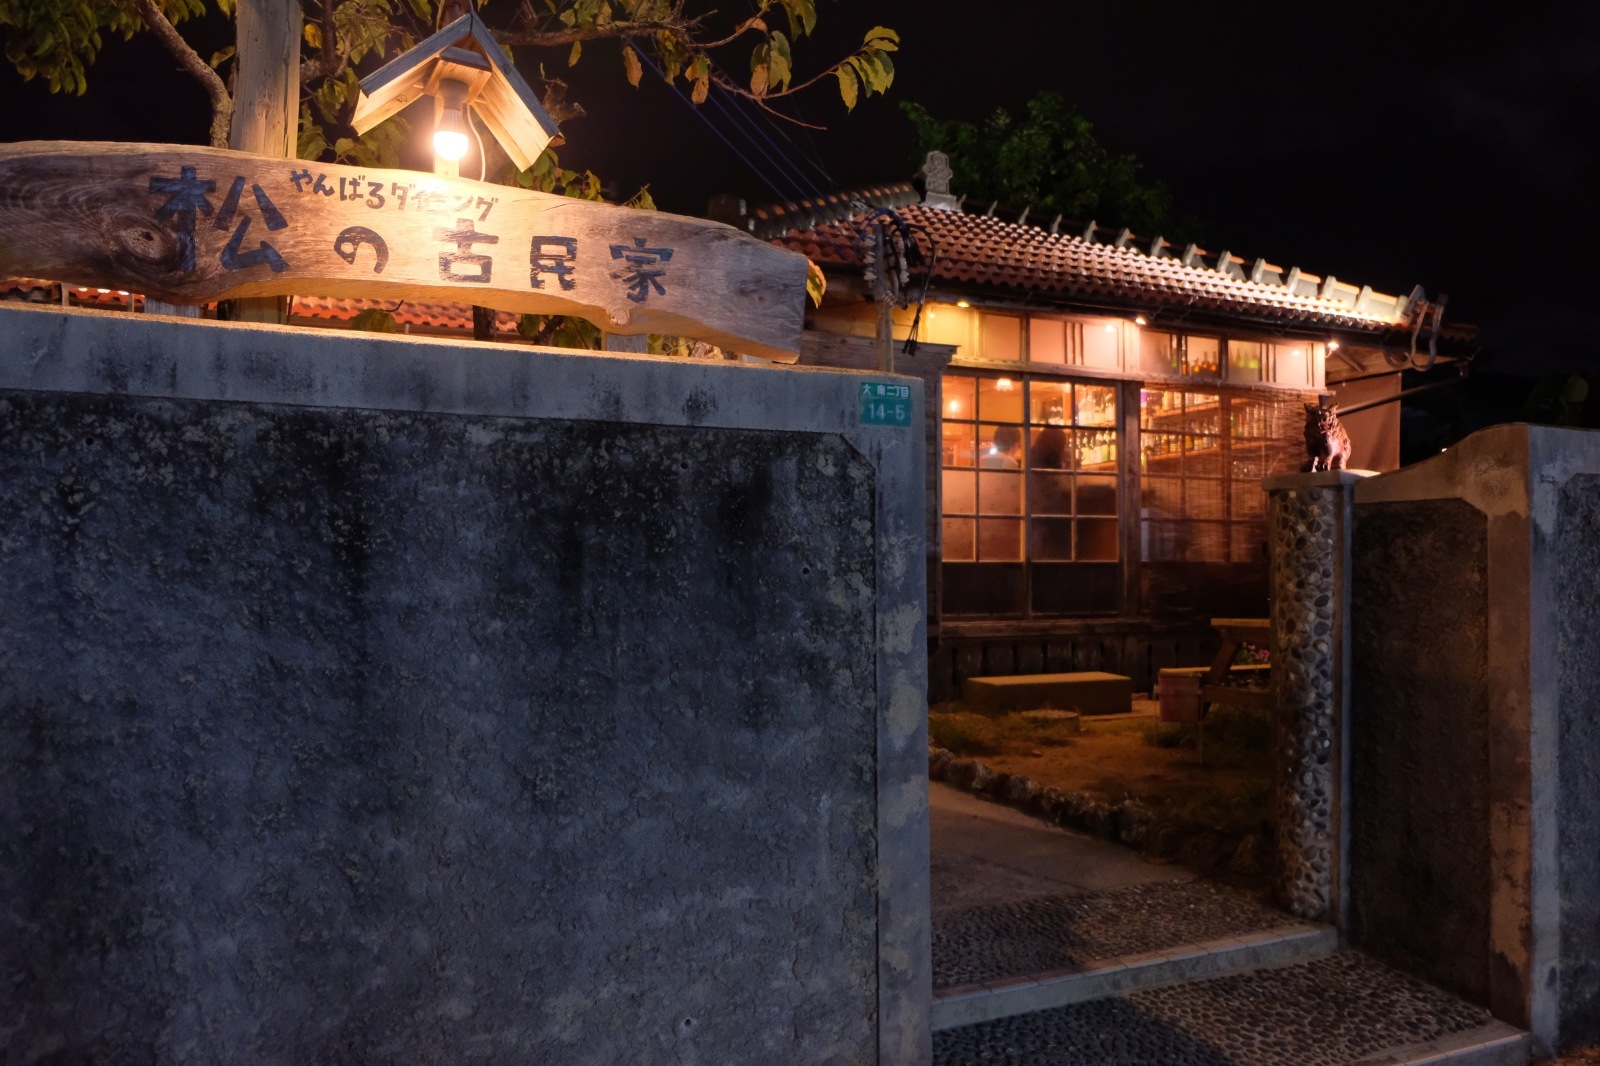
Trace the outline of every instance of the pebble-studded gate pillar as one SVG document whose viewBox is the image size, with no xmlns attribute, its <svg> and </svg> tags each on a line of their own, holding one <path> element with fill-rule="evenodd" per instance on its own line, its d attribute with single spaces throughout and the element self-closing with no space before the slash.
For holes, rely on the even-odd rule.
<svg viewBox="0 0 1600 1066">
<path fill-rule="evenodd" d="M 1361 475 L 1338 471 L 1268 477 L 1271 617 L 1273 637 L 1271 680 L 1274 714 L 1273 826 L 1277 856 L 1275 889 L 1280 903 L 1299 917 L 1345 926 L 1349 785 L 1347 757 L 1349 669 L 1350 536 L 1354 485 Z"/>
</svg>

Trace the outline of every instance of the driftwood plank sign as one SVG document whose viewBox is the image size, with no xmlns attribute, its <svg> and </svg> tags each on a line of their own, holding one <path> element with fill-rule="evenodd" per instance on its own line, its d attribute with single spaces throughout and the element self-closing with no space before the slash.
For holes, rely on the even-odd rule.
<svg viewBox="0 0 1600 1066">
<path fill-rule="evenodd" d="M 292 294 L 461 301 L 517 312 L 578 315 L 621 334 L 662 333 L 695 337 L 743 353 L 784 358 L 799 352 L 807 260 L 722 224 L 409 171 L 363 169 L 190 146 L 73 142 L 25 142 L 0 146 L 0 275 L 29 275 L 132 290 L 175 303 L 196 304 L 227 297 Z"/>
</svg>

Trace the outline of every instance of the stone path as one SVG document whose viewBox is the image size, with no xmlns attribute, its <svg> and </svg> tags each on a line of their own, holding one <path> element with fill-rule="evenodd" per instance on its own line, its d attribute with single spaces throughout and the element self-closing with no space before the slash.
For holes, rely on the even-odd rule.
<svg viewBox="0 0 1600 1066">
<path fill-rule="evenodd" d="M 1293 921 L 1283 913 L 1211 883 L 1195 880 L 1169 880 L 1096 893 L 1041 897 L 947 910 L 934 915 L 932 945 L 935 989 L 1005 977 L 1081 966 L 1089 961 L 1148 952 L 1274 928 Z"/>
<path fill-rule="evenodd" d="M 1131 851 L 1092 837 L 1058 829 L 1019 812 L 936 783 L 931 786 L 935 1066 L 1386 1066 L 1448 1063 L 1452 1066 L 1520 1066 L 1528 1061 L 1527 1035 L 1492 1020 L 1487 1013 L 1354 951 L 1338 951 L 1334 930 L 1300 921 L 1175 865 L 1154 865 Z"/>
<path fill-rule="evenodd" d="M 1411 1061 L 1413 1057 L 1389 1058 L 1394 1049 L 1429 1045 L 1458 1033 L 1474 1041 L 1493 1032 L 1487 1013 L 1359 954 L 1346 950 L 1314 961 L 1112 997 L 939 1032 L 934 1037 L 934 1066 L 1165 1066 L 1344 1066 L 1365 1061 Z"/>
</svg>

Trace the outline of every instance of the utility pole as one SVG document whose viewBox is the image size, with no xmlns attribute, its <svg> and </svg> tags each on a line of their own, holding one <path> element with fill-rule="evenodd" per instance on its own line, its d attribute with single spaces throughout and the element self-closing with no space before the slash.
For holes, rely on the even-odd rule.
<svg viewBox="0 0 1600 1066">
<path fill-rule="evenodd" d="M 885 250 L 884 227 L 879 224 L 874 226 L 873 245 L 873 293 L 876 304 L 877 371 L 884 373 L 893 373 L 893 355 L 891 287 L 888 276 L 889 266 Z"/>
</svg>

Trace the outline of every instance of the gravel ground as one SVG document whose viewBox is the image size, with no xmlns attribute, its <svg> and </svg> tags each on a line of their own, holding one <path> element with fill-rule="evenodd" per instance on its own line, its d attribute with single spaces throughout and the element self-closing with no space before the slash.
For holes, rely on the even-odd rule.
<svg viewBox="0 0 1600 1066">
<path fill-rule="evenodd" d="M 1558 1058 L 1549 1060 L 1540 1060 L 1542 1066 L 1600 1066 L 1600 1045 L 1590 1048 L 1579 1050 Z"/>
<path fill-rule="evenodd" d="M 934 1066 L 1326 1066 L 1340 1066 L 1394 1046 L 1416 1043 L 1488 1023 L 1489 1014 L 1355 952 L 1342 952 L 1311 962 L 1132 994 L 936 1033 L 934 1039 Z"/>
<path fill-rule="evenodd" d="M 1008 903 L 973 906 L 934 915 L 932 945 L 935 989 L 1077 966 L 1091 961 L 1154 950 L 1276 927 L 1294 921 L 1291 917 L 1212 882 L 1189 880 L 1137 885 L 1102 893 L 1034 898 Z"/>
</svg>

